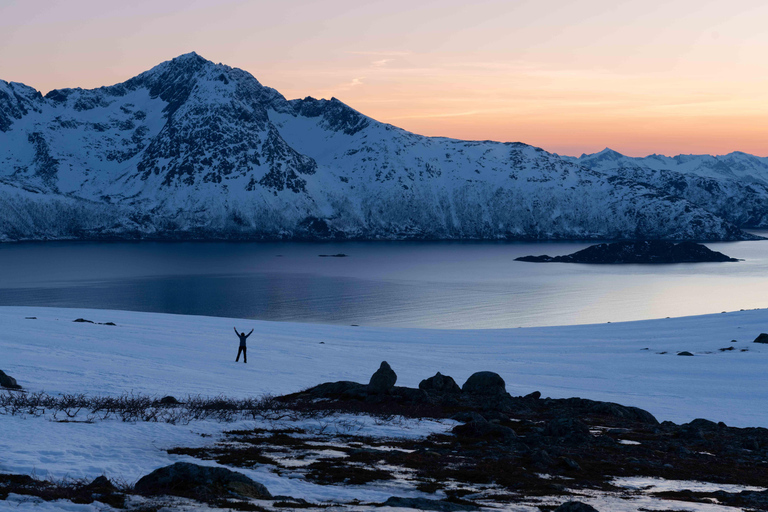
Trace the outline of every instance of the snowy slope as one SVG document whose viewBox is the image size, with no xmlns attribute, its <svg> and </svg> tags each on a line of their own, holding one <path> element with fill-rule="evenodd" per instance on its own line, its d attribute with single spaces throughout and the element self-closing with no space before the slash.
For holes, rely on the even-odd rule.
<svg viewBox="0 0 768 512">
<path fill-rule="evenodd" d="M 644 183 L 671 195 L 685 199 L 724 219 L 741 227 L 762 228 L 768 227 L 768 159 L 738 152 L 720 156 L 702 155 L 680 155 L 673 157 L 654 155 L 641 158 L 627 157 L 608 148 L 598 153 L 589 155 L 585 154 L 577 158 L 562 157 L 572 162 L 609 175 L 612 183 Z"/>
<path fill-rule="evenodd" d="M 684 423 L 700 416 L 736 426 L 768 426 L 768 410 L 753 405 L 768 401 L 768 389 L 753 383 L 762 381 L 768 359 L 768 346 L 751 343 L 768 322 L 768 309 L 682 318 L 593 325 L 489 330 L 440 330 L 351 327 L 113 311 L 4 306 L 0 310 L 2 369 L 30 390 L 99 394 L 131 391 L 161 395 L 222 394 L 233 397 L 294 392 L 322 382 L 340 380 L 367 381 L 383 359 L 388 361 L 399 376 L 398 385 L 414 386 L 438 371 L 452 376 L 461 384 L 475 371 L 488 370 L 501 374 L 511 395 L 524 395 L 536 390 L 555 398 L 576 396 L 642 407 L 661 419 Z M 249 341 L 249 362 L 234 364 L 238 341 L 232 329 L 255 329 Z M 117 326 L 71 322 L 78 316 L 98 322 L 115 322 Z M 677 351 L 693 352 L 696 357 L 677 357 Z M 734 351 L 718 351 L 733 346 Z"/>
<path fill-rule="evenodd" d="M 517 396 L 535 390 L 552 397 L 578 396 L 644 407 L 662 420 L 687 421 L 700 416 L 736 426 L 766 425 L 768 413 L 761 405 L 768 397 L 768 390 L 760 384 L 768 357 L 768 346 L 751 343 L 768 321 L 768 310 L 612 324 L 497 330 L 457 331 L 369 328 L 283 323 L 114 311 L 18 307 L 0 307 L 2 369 L 14 376 L 30 391 L 46 390 L 52 393 L 118 394 L 131 391 L 143 393 L 242 397 L 295 391 L 328 380 L 346 379 L 366 382 L 381 360 L 387 359 L 398 374 L 398 384 L 412 386 L 437 371 L 454 376 L 460 384 L 476 370 L 498 371 L 507 382 L 507 391 Z M 205 446 L 220 440 L 223 431 L 241 428 L 276 428 L 282 425 L 260 420 L 219 423 L 207 419 L 186 424 L 138 422 L 129 424 L 115 419 L 90 423 L 60 423 L 44 417 L 0 416 L 0 473 L 19 473 L 56 478 L 94 478 L 102 474 L 130 483 L 154 469 L 190 457 L 166 453 L 167 448 Z M 320 485 L 257 465 L 238 470 L 265 484 L 273 494 L 286 494 L 314 501 L 384 501 L 390 496 L 424 496 L 420 492 L 397 481 L 382 481 L 363 486 Z M 631 497 L 595 491 L 580 498 L 605 511 L 663 510 L 732 511 L 730 507 L 659 500 L 640 493 Z M 383 421 L 367 417 L 350 418 L 362 435 L 412 437 L 451 429 L 454 421 Z M 97 504 L 77 506 L 67 501 L 43 502 L 19 496 L 0 501 L 0 510 L 105 510 Z M 641 488 L 650 485 L 664 489 L 727 488 L 720 485 L 632 478 L 616 485 Z M 234 363 L 237 341 L 231 326 L 255 330 L 249 341 L 249 364 Z M 309 418 L 298 425 L 304 429 L 329 432 L 338 419 Z M 115 321 L 116 326 L 71 322 L 79 316 L 99 322 Z M 513 510 L 538 511 L 536 504 L 521 504 Z M 675 351 L 690 350 L 695 357 L 677 357 Z M 547 503 L 558 504 L 567 497 L 552 497 Z M 735 351 L 719 352 L 718 348 L 736 346 Z"/>
<path fill-rule="evenodd" d="M 287 100 L 246 72 L 206 60 L 193 53 L 168 61 L 124 83 L 92 90 L 72 89 L 54 90 L 44 96 L 25 85 L 0 81 L 0 204 L 10 205 L 0 211 L 0 240 L 63 238 L 85 239 L 151 237 L 159 238 L 462 239 L 571 239 L 644 238 L 726 240 L 745 238 L 736 221 L 701 207 L 698 203 L 639 179 L 616 179 L 614 173 L 584 166 L 521 143 L 474 142 L 419 136 L 369 118 L 336 100 Z"/>
</svg>

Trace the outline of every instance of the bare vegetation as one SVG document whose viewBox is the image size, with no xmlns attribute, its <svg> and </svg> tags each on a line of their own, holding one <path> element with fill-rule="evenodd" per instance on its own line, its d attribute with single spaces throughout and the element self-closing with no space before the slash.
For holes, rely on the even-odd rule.
<svg viewBox="0 0 768 512">
<path fill-rule="evenodd" d="M 66 394 L 52 395 L 45 392 L 34 392 L 28 393 L 5 391 L 0 393 L 0 415 L 42 417 L 48 417 L 54 421 L 69 422 L 93 422 L 115 419 L 125 422 L 159 422 L 173 424 L 184 424 L 199 420 L 213 420 L 221 422 L 230 422 L 246 419 L 286 420 L 301 417 L 327 415 L 331 412 L 294 407 L 270 396 L 236 399 L 222 396 L 208 397 L 190 395 L 178 400 L 169 401 L 154 396 L 131 392 L 116 396 L 91 396 L 84 394 Z"/>
</svg>

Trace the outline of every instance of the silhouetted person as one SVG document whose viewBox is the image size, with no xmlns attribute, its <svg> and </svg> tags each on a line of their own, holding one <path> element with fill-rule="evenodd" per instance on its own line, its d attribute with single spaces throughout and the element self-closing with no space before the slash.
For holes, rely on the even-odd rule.
<svg viewBox="0 0 768 512">
<path fill-rule="evenodd" d="M 253 333 L 253 328 L 247 335 L 243 332 L 239 334 L 236 328 L 234 328 L 236 334 L 239 338 L 240 342 L 239 348 L 236 359 L 238 363 L 241 352 L 243 355 L 244 363 L 247 363 L 246 348 L 246 339 Z"/>
</svg>

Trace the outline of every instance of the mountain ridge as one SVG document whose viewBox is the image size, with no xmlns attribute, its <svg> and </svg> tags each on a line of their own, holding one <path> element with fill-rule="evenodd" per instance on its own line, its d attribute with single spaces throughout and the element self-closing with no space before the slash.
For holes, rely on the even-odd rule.
<svg viewBox="0 0 768 512">
<path fill-rule="evenodd" d="M 0 240 L 85 239 L 479 239 L 502 240 L 585 239 L 665 239 L 730 240 L 754 238 L 738 229 L 743 217 L 764 222 L 768 217 L 754 214 L 727 219 L 677 192 L 669 184 L 648 182 L 645 175 L 632 177 L 556 155 L 526 144 L 425 137 L 372 119 L 336 99 L 287 99 L 244 70 L 210 62 L 193 52 L 160 64 L 124 82 L 95 89 L 55 89 L 44 95 L 25 85 L 0 80 Z"/>
</svg>

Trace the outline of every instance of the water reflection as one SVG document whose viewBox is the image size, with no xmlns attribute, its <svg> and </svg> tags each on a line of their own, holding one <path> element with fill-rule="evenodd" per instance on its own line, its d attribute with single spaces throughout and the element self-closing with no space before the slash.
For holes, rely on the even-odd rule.
<svg viewBox="0 0 768 512">
<path fill-rule="evenodd" d="M 463 243 L 228 244 L 222 243 L 68 243 L 0 245 L 0 305 L 32 305 L 101 308 L 322 323 L 457 328 L 491 328 L 601 322 L 688 315 L 768 306 L 768 242 L 743 242 L 708 246 L 747 261 L 736 263 L 646 266 L 594 266 L 513 262 L 515 257 L 530 254 L 566 254 L 589 245 L 572 243 L 517 244 Z M 350 254 L 348 258 L 318 258 L 319 254 L 342 253 Z"/>
</svg>

